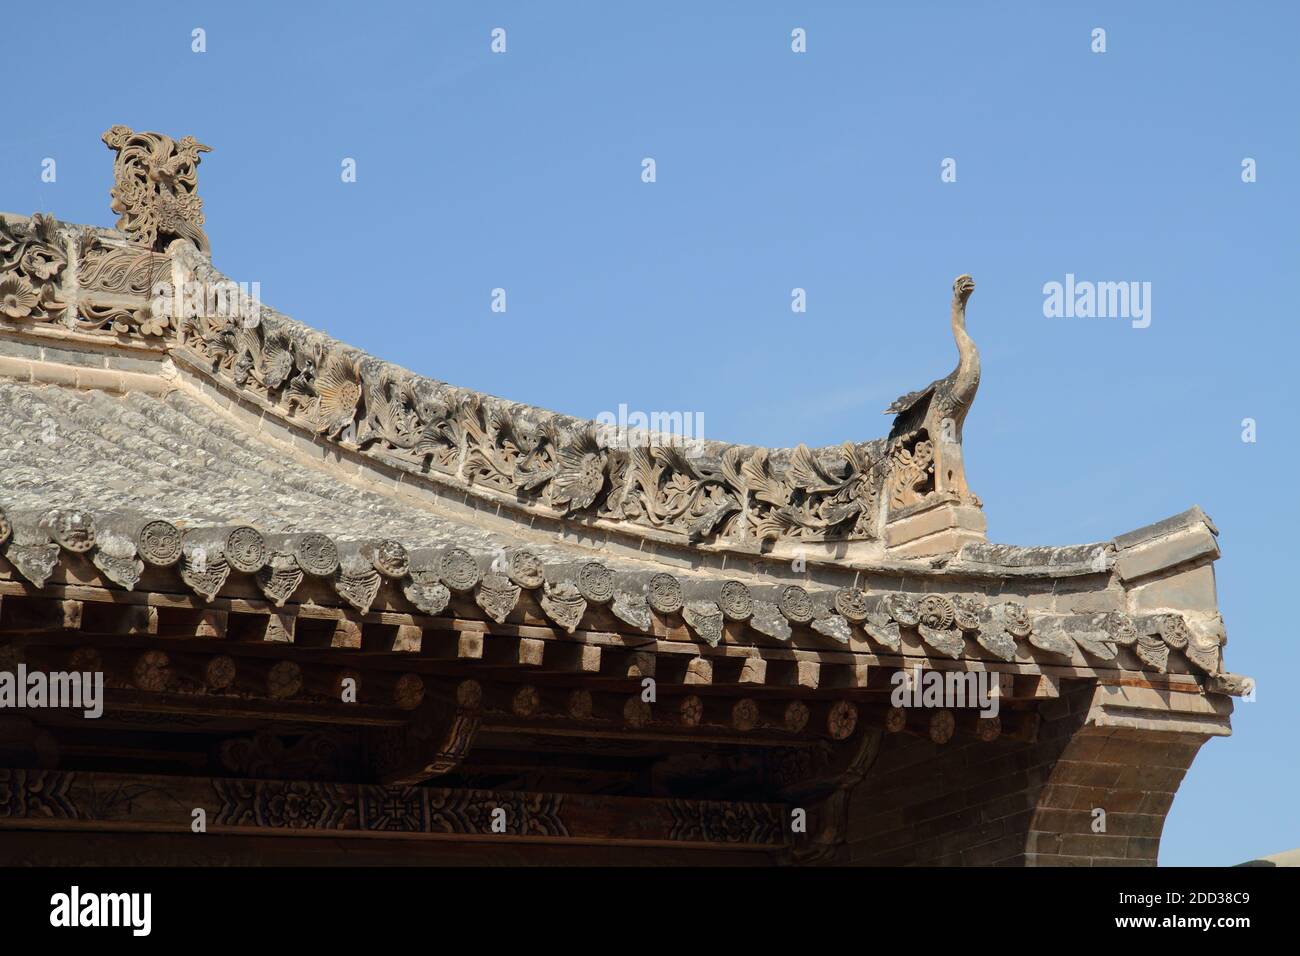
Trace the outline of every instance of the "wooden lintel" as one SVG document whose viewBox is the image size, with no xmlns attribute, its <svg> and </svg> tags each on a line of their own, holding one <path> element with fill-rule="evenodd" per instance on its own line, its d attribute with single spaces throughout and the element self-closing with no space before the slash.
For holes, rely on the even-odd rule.
<svg viewBox="0 0 1300 956">
<path fill-rule="evenodd" d="M 595 794 L 498 791 L 413 787 L 395 793 L 391 787 L 337 783 L 293 782 L 72 771 L 58 773 L 59 800 L 48 799 L 49 778 L 34 770 L 15 779 L 11 800 L 43 809 L 42 814 L 0 818 L 0 829 L 39 829 L 96 832 L 191 832 L 191 808 L 204 808 L 210 833 L 319 835 L 335 841 L 358 839 L 468 841 L 513 841 L 534 844 L 588 842 L 606 845 L 666 846 L 771 852 L 785 847 L 789 840 L 789 814 L 784 804 L 610 796 Z M 248 806 L 274 806 L 288 785 L 308 810 L 292 814 L 248 813 Z M 103 793 L 136 793 L 130 801 L 105 802 Z"/>
</svg>

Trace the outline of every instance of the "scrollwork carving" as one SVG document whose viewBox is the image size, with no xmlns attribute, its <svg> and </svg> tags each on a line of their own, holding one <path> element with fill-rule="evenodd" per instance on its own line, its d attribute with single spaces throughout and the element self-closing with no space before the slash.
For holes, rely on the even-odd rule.
<svg viewBox="0 0 1300 956">
<path fill-rule="evenodd" d="M 197 169 L 203 153 L 211 150 L 187 135 L 178 141 L 159 133 L 135 131 L 116 124 L 103 134 L 103 142 L 116 153 L 111 209 L 120 215 L 116 227 L 135 241 L 161 252 L 172 238 L 188 239 L 205 255 L 210 253 L 209 242 L 203 228 L 202 202 L 197 194 Z"/>
</svg>

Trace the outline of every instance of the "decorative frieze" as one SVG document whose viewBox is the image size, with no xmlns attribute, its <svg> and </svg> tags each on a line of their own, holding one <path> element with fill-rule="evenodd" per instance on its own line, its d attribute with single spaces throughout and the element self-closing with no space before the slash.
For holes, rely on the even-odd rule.
<svg viewBox="0 0 1300 956">
<path fill-rule="evenodd" d="M 645 633 L 654 627 L 653 614 L 678 617 L 699 641 L 718 646 L 730 625 L 762 638 L 789 641 L 797 629 L 845 646 L 864 639 L 898 655 L 909 636 L 931 655 L 953 659 L 1042 660 L 1115 662 L 1121 649 L 1129 649 L 1143 668 L 1166 673 L 1172 652 L 1183 656 L 1195 670 L 1211 676 L 1221 673 L 1221 648 L 1225 640 L 1221 618 L 1164 613 L 1037 613 L 1017 601 L 970 594 L 871 592 L 855 587 L 811 590 L 795 584 L 755 587 L 735 579 L 620 572 L 599 561 L 546 563 L 526 549 L 492 555 L 460 547 L 412 550 L 390 538 L 341 544 L 320 533 L 266 536 L 251 526 L 194 527 L 181 534 L 171 522 L 156 518 L 107 514 L 101 519 L 88 510 L 64 507 L 41 512 L 0 512 L 0 552 L 24 579 L 43 588 L 63 555 L 88 557 L 111 583 L 131 591 L 147 565 L 165 569 L 179 560 L 180 581 L 203 600 L 213 602 L 234 573 L 248 575 L 273 605 L 284 606 L 300 591 L 308 573 L 329 581 L 342 603 L 365 615 L 387 585 L 425 615 L 441 616 L 455 594 L 470 595 L 490 620 L 505 624 L 516 611 L 526 589 L 555 626 L 574 634 L 590 611 L 604 606 L 618 619 Z"/>
<path fill-rule="evenodd" d="M 237 831 L 313 833 L 335 836 L 452 837 L 498 838 L 544 842 L 595 839 L 614 842 L 661 841 L 689 845 L 778 848 L 788 843 L 787 810 L 782 805 L 750 802 L 642 798 L 595 795 L 341 783 L 306 780 L 142 776 L 122 774 L 0 768 L 0 829 L 25 826 L 31 820 L 77 826 L 190 830 L 192 807 L 204 808 L 212 825 Z M 266 762 L 259 753 L 241 751 L 229 754 L 234 765 L 258 772 Z"/>
</svg>

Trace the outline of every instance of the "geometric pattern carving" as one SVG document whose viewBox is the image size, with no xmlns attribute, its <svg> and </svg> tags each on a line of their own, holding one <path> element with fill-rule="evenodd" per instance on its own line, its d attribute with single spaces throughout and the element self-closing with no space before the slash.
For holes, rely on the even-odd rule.
<svg viewBox="0 0 1300 956">
<path fill-rule="evenodd" d="M 754 843 L 767 844 L 780 842 L 783 832 L 784 821 L 778 809 L 768 804 L 740 803 L 705 801 L 669 800 L 668 805 L 673 821 L 670 839 L 716 843 Z"/>
<path fill-rule="evenodd" d="M 73 778 L 71 774 L 56 771 L 0 768 L 0 818 L 13 819 L 75 819 L 79 816 L 69 797 L 69 789 Z"/>
</svg>

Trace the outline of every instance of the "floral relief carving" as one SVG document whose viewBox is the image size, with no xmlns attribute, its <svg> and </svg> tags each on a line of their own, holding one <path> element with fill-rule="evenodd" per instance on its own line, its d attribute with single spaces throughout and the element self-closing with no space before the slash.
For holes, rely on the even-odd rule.
<svg viewBox="0 0 1300 956">
<path fill-rule="evenodd" d="M 45 322 L 62 322 L 67 312 L 67 303 L 62 300 L 61 289 L 68 263 L 67 255 L 54 218 L 37 213 L 23 226 L 0 217 L 0 319 Z"/>
<path fill-rule="evenodd" d="M 827 458 L 822 458 L 803 444 L 795 449 L 784 472 L 777 472 L 767 449 L 759 449 L 752 452 L 739 468 L 741 486 L 748 497 L 749 526 L 754 536 L 762 540 L 785 538 L 817 540 L 840 537 L 874 538 L 877 507 L 881 483 L 880 462 L 870 454 L 879 443 L 856 445 L 846 442 Z"/>
<path fill-rule="evenodd" d="M 109 245 L 92 229 L 82 229 L 76 239 L 77 280 L 81 291 L 75 313 L 75 324 L 78 329 L 90 331 L 109 331 L 115 334 L 133 334 L 157 338 L 167 335 L 175 326 L 175 318 L 171 311 L 154 293 L 171 287 L 172 263 L 169 257 L 135 244 Z"/>
<path fill-rule="evenodd" d="M 628 520 L 686 533 L 695 538 L 708 536 L 716 530 L 726 534 L 733 526 L 732 519 L 741 512 L 741 500 L 734 490 L 739 484 L 738 462 L 742 450 L 733 447 L 724 454 L 719 471 L 712 471 L 694 463 L 678 448 L 671 445 L 651 448 L 633 448 L 629 453 L 618 516 Z"/>
<path fill-rule="evenodd" d="M 559 449 L 556 471 L 549 488 L 550 503 L 566 512 L 589 509 L 606 485 L 606 467 L 609 454 L 597 441 L 594 427 L 589 426 L 576 431 L 568 442 Z"/>
</svg>

